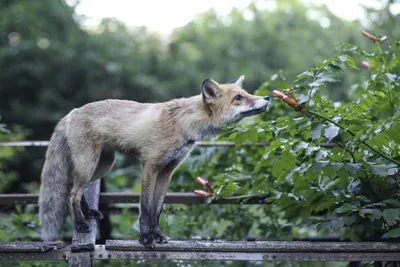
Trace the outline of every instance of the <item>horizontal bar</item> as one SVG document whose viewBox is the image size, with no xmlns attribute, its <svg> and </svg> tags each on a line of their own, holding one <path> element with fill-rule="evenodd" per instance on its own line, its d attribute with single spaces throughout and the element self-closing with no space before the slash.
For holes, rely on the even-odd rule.
<svg viewBox="0 0 400 267">
<path fill-rule="evenodd" d="M 1 143 L 0 141 L 0 146 L 20 147 L 25 147 L 40 146 L 48 146 L 49 142 L 50 141 L 12 141 L 6 142 L 2 141 Z"/>
<path fill-rule="evenodd" d="M 183 241 L 171 241 L 167 244 L 157 244 L 154 249 L 147 249 L 136 241 L 122 240 L 107 240 L 105 245 L 95 245 L 90 257 L 95 260 L 104 260 L 108 259 L 117 260 L 218 260 L 259 261 L 373 261 L 400 261 L 400 243 L 374 242 L 302 242 L 280 241 L 263 241 L 247 242 L 243 241 L 229 242 Z M 0 261 L 41 260 L 65 260 L 76 254 L 69 245 L 62 243 L 53 243 L 54 247 L 48 249 L 46 244 L 42 242 L 16 242 L 11 245 L 18 250 L 10 250 L 0 251 Z M 0 243 L 0 247 L 7 247 L 12 243 Z M 21 252 L 28 247 L 35 250 Z"/>
<path fill-rule="evenodd" d="M 101 211 L 103 215 L 117 215 L 121 214 L 125 212 L 130 215 L 135 215 L 139 214 L 139 206 L 122 207 L 106 205 L 106 207 L 101 208 Z M 9 205 L 5 206 L 0 205 L 0 217 L 2 214 L 8 214 L 15 211 L 15 209 L 13 205 Z M 37 206 L 32 209 L 32 213 L 38 213 L 39 209 Z M 19 238 L 22 240 L 32 240 L 32 239 L 28 237 L 26 238 Z"/>
<path fill-rule="evenodd" d="M 400 252 L 400 243 L 382 242 L 318 242 L 296 241 L 240 241 L 220 242 L 198 241 L 171 241 L 166 244 L 155 244 L 155 250 L 164 251 L 192 251 L 215 252 L 325 252 L 329 253 L 336 252 L 394 252 Z M 147 251 L 147 249 L 136 240 L 107 240 L 105 246 L 106 250 L 140 251 L 142 250 Z"/>
<path fill-rule="evenodd" d="M 164 261 L 169 260 L 202 260 L 225 261 L 323 261 L 327 262 L 348 261 L 396 261 L 400 260 L 400 253 L 381 253 L 371 252 L 367 253 L 353 252 L 327 253 L 307 252 L 273 252 L 269 253 L 255 252 L 213 252 L 191 251 L 110 251 L 103 248 L 96 248 L 91 259 L 98 260 L 106 259 L 111 260 L 160 260 Z"/>
<path fill-rule="evenodd" d="M 4 142 L 0 142 L 0 146 L 11 146 L 15 147 L 17 146 L 21 147 L 48 146 L 49 142 L 50 141 L 14 141 L 6 142 L 2 141 Z M 211 147 L 215 146 L 224 147 L 232 147 L 237 146 L 235 142 L 229 141 L 197 141 L 194 143 L 198 146 L 203 147 Z M 266 142 L 243 142 L 239 145 L 244 146 L 261 146 L 259 147 L 267 146 L 270 144 Z M 323 142 L 320 146 L 322 147 L 331 148 L 335 146 L 335 144 L 325 144 Z"/>
<path fill-rule="evenodd" d="M 112 192 L 105 192 L 100 194 L 100 203 L 139 203 L 140 197 L 140 193 Z M 166 194 L 165 201 L 166 204 L 205 204 L 207 200 L 205 197 L 199 196 L 192 193 L 188 193 L 172 192 Z M 0 194 L 0 205 L 30 204 L 37 204 L 38 200 L 38 194 Z M 264 204 L 267 196 L 261 197 L 253 197 L 246 200 L 228 199 L 213 200 L 210 204 Z"/>
<path fill-rule="evenodd" d="M 60 242 L 50 242 L 46 243 L 42 242 L 0 242 L 0 252 L 44 252 L 50 250 L 64 248 L 62 247 L 68 246 L 64 243 Z"/>
<path fill-rule="evenodd" d="M 17 261 L 26 260 L 30 261 L 43 260 L 66 260 L 67 256 L 70 251 L 70 247 L 68 244 L 60 242 L 53 242 L 49 243 L 39 242 L 0 242 L 0 261 Z"/>
<path fill-rule="evenodd" d="M 10 253 L 0 252 L 0 261 L 28 261 L 49 260 L 53 261 L 58 260 L 63 260 L 67 259 L 67 256 L 69 252 L 69 249 L 65 248 L 57 250 L 51 250 L 44 252 L 16 252 Z M 9 265 L 12 266 L 14 265 Z"/>
<path fill-rule="evenodd" d="M 50 141 L 11 141 L 9 142 L 0 142 L 0 146 L 21 146 L 25 147 L 38 146 L 48 146 L 49 142 Z M 225 141 L 198 141 L 194 143 L 199 146 L 206 146 L 204 147 L 211 146 L 236 146 L 235 142 Z M 240 145 L 245 146 L 266 146 L 270 143 L 260 142 L 244 142 Z"/>
</svg>

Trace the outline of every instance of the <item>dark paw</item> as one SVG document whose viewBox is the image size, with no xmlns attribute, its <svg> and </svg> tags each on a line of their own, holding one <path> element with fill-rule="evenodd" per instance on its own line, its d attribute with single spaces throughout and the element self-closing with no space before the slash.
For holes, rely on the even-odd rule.
<svg viewBox="0 0 400 267">
<path fill-rule="evenodd" d="M 82 233 L 89 233 L 91 231 L 89 225 L 84 221 L 80 221 L 82 222 L 78 222 L 75 224 L 75 228 L 77 232 Z"/>
<path fill-rule="evenodd" d="M 143 245 L 147 248 L 151 249 L 154 248 L 154 238 L 152 234 L 140 234 L 139 239 L 139 243 Z"/>
<path fill-rule="evenodd" d="M 156 243 L 160 243 L 163 244 L 168 243 L 169 239 L 170 238 L 166 235 L 162 234 L 155 234 L 154 237 L 154 239 Z"/>
<path fill-rule="evenodd" d="M 93 218 L 97 220 L 99 220 L 103 219 L 103 217 L 102 213 L 98 210 L 92 209 L 90 209 L 85 212 L 85 217 L 88 218 L 92 219 Z"/>
</svg>

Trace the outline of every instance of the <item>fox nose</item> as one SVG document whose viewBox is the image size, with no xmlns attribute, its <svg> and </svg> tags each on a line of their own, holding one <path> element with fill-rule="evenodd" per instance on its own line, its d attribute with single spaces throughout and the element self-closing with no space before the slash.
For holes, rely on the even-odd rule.
<svg viewBox="0 0 400 267">
<path fill-rule="evenodd" d="M 267 101 L 271 100 L 270 99 L 270 97 L 269 96 L 265 96 L 263 99 Z"/>
</svg>

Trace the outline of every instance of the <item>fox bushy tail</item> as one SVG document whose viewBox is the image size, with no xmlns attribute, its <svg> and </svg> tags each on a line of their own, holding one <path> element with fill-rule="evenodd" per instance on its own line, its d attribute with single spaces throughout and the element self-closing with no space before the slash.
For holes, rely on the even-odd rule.
<svg viewBox="0 0 400 267">
<path fill-rule="evenodd" d="M 66 135 L 66 122 L 64 118 L 58 123 L 52 136 L 46 153 L 46 158 L 41 176 L 41 181 L 39 201 L 39 217 L 42 228 L 41 235 L 42 240 L 47 241 L 54 240 L 58 235 L 60 229 L 64 222 L 69 210 L 69 199 L 72 183 L 72 179 L 69 178 L 70 174 L 71 157 Z"/>
</svg>

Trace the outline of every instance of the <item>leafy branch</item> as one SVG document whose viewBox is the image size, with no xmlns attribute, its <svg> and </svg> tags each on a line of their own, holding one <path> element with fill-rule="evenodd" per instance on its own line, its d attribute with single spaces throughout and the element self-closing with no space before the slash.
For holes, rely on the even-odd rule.
<svg viewBox="0 0 400 267">
<path fill-rule="evenodd" d="M 308 110 L 307 113 L 319 118 L 320 118 L 333 124 L 341 129 L 345 132 L 353 136 L 354 138 L 356 135 L 356 134 L 342 125 L 327 117 L 314 111 Z M 371 151 L 380 156 L 397 165 L 398 166 L 400 166 L 400 162 L 399 162 L 392 158 L 388 156 L 377 150 L 371 146 L 364 140 L 360 140 L 361 143 L 371 150 Z"/>
</svg>

